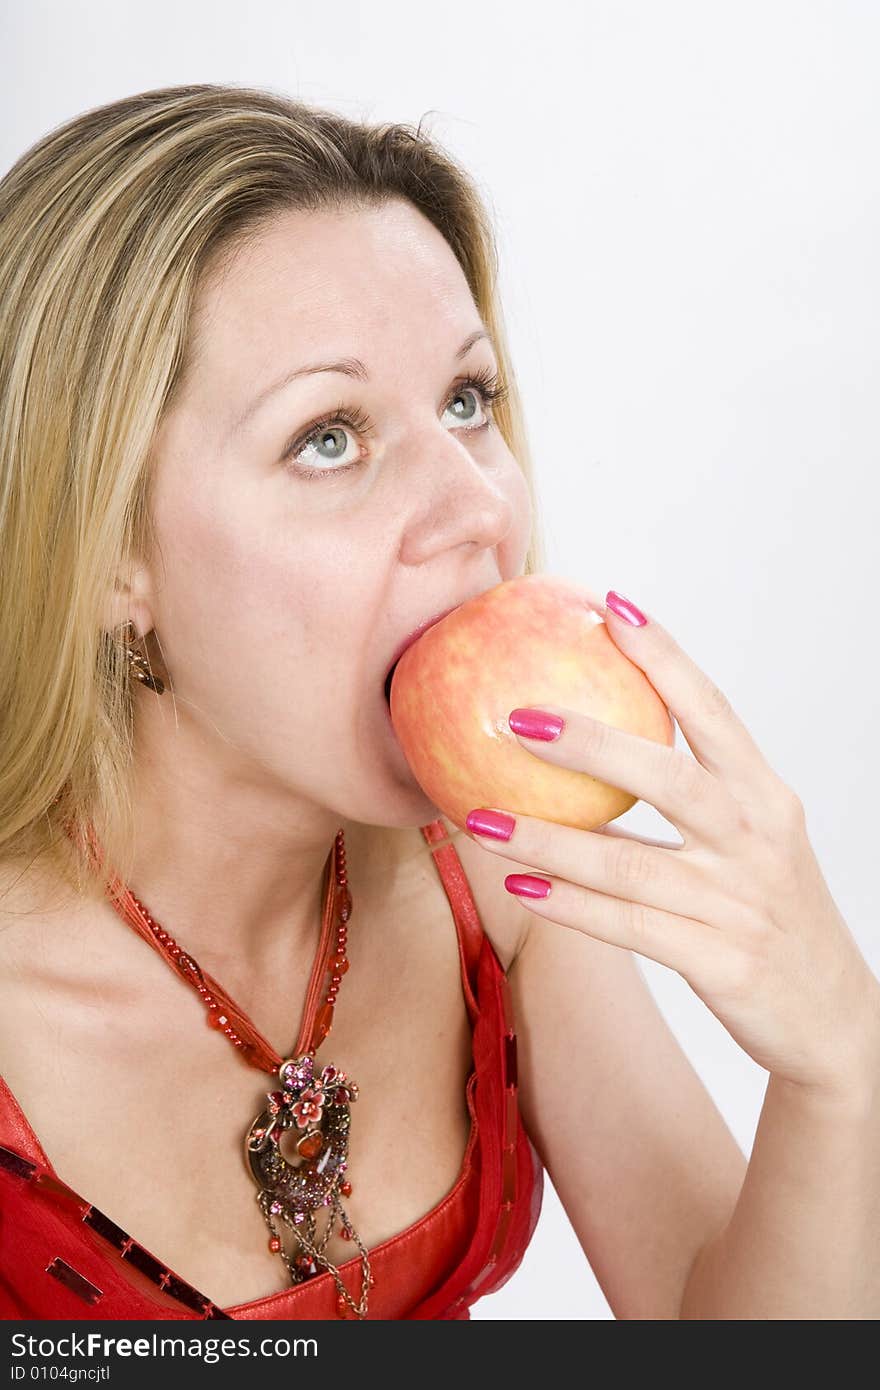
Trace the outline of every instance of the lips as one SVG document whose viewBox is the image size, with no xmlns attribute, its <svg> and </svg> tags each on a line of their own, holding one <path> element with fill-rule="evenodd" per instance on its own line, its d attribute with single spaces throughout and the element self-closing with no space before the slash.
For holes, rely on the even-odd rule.
<svg viewBox="0 0 880 1390">
<path fill-rule="evenodd" d="M 458 608 L 462 604 L 458 603 L 448 608 L 423 622 L 400 643 L 393 656 L 385 677 L 384 687 L 386 700 L 390 700 L 390 691 L 393 677 L 397 664 L 405 651 L 429 629 Z"/>
</svg>

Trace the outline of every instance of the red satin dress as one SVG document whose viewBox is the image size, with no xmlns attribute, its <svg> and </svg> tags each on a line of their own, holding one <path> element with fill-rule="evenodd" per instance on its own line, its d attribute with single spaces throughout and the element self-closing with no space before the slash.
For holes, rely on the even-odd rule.
<svg viewBox="0 0 880 1390">
<path fill-rule="evenodd" d="M 458 937 L 462 986 L 472 1030 L 472 1067 L 465 1087 L 471 1127 L 459 1177 L 444 1198 L 419 1220 L 369 1251 L 375 1283 L 368 1300 L 368 1319 L 467 1319 L 477 1299 L 502 1287 L 518 1267 L 536 1226 L 542 1199 L 544 1169 L 523 1125 L 517 1099 L 516 1038 L 507 976 L 482 925 L 463 867 L 440 819 L 422 827 L 452 910 Z M 328 1270 L 265 1297 L 222 1309 L 178 1275 L 57 1175 L 12 1093 L 0 1077 L 0 1318 L 73 1320 L 336 1319 L 337 1288 Z M 353 1298 L 360 1296 L 360 1256 L 358 1252 L 338 1269 Z"/>
</svg>

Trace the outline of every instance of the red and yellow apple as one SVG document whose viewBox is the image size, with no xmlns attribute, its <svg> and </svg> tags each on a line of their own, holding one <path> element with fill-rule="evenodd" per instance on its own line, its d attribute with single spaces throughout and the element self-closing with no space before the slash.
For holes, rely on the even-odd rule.
<svg viewBox="0 0 880 1390">
<path fill-rule="evenodd" d="M 638 798 L 587 773 L 553 765 L 525 750 L 507 724 L 513 708 L 551 705 L 583 713 L 630 733 L 671 746 L 675 738 L 673 718 L 646 674 L 619 651 L 589 591 L 553 575 L 517 576 L 467 601 L 422 634 L 403 654 L 394 672 L 390 697 L 391 722 L 415 778 L 438 810 L 461 829 L 470 810 L 484 805 L 589 830 L 598 828 L 632 808 Z"/>
</svg>

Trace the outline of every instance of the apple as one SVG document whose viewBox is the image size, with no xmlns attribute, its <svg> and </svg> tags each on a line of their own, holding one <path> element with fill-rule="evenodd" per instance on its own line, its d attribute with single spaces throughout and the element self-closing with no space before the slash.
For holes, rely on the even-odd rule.
<svg viewBox="0 0 880 1390">
<path fill-rule="evenodd" d="M 509 728 L 508 715 L 514 708 L 552 705 L 586 714 L 623 730 L 671 747 L 675 737 L 673 720 L 665 704 L 642 670 L 625 657 L 609 634 L 601 610 L 605 606 L 587 590 L 555 575 L 519 575 L 465 602 L 427 630 L 403 654 L 393 672 L 390 694 L 391 721 L 409 766 L 430 801 L 460 829 L 472 808 L 493 807 L 591 831 L 630 810 L 639 798 L 583 772 L 557 766 L 530 754 Z"/>
</svg>

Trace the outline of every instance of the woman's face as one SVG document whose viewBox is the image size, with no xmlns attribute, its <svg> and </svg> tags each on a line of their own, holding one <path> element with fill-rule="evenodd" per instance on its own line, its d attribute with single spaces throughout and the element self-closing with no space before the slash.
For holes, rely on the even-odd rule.
<svg viewBox="0 0 880 1390">
<path fill-rule="evenodd" d="M 375 210 L 284 214 L 204 287 L 195 315 L 196 345 L 192 371 L 157 440 L 153 511 L 160 552 L 146 571 L 150 591 L 142 622 L 154 626 L 177 699 L 174 721 L 165 720 L 164 746 L 175 760 L 219 759 L 231 780 L 371 825 L 422 824 L 438 814 L 414 780 L 390 724 L 382 685 L 395 647 L 421 621 L 523 571 L 532 520 L 525 478 L 496 428 L 476 386 L 464 386 L 464 377 L 493 374 L 499 364 L 485 336 L 459 351 L 483 326 L 463 273 L 441 233 L 410 204 L 397 199 Z M 358 358 L 364 370 L 308 372 L 279 385 L 293 371 Z M 322 419 L 328 422 L 309 443 L 302 439 Z M 144 711 L 164 701 L 145 691 Z"/>
</svg>

